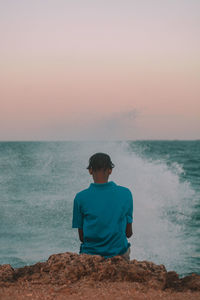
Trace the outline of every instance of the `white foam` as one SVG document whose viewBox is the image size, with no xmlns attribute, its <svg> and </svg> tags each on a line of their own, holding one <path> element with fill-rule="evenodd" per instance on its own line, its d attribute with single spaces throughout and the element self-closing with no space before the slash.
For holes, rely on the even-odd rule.
<svg viewBox="0 0 200 300">
<path fill-rule="evenodd" d="M 131 259 L 135 258 L 139 260 L 151 260 L 157 263 L 165 265 L 168 269 L 174 269 L 180 273 L 184 273 L 185 269 L 184 262 L 187 258 L 188 252 L 193 252 L 191 242 L 185 239 L 184 231 L 188 216 L 190 215 L 191 199 L 193 198 L 194 192 L 187 182 L 180 182 L 179 176 L 183 171 L 181 167 L 177 164 L 173 164 L 173 170 L 168 167 L 165 162 L 159 161 L 153 162 L 140 157 L 130 149 L 128 143 L 101 143 L 98 142 L 94 143 L 86 143 L 81 150 L 81 160 L 86 159 L 92 154 L 96 152 L 104 152 L 109 153 L 116 167 L 113 170 L 110 180 L 115 181 L 118 185 L 123 185 L 131 189 L 134 199 L 134 218 L 133 229 L 134 233 L 130 240 L 132 245 L 131 250 Z M 83 185 L 87 182 L 81 181 Z"/>
</svg>

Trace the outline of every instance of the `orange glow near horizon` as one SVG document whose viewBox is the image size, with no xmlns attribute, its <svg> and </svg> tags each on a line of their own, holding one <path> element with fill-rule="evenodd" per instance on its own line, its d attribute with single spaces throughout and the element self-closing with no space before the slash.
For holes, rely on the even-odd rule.
<svg viewBox="0 0 200 300">
<path fill-rule="evenodd" d="M 178 0 L 161 6 L 155 0 L 149 1 L 152 5 L 148 6 L 146 1 L 142 0 L 140 4 L 120 1 L 121 4 L 113 2 L 105 7 L 99 0 L 96 5 L 87 0 L 88 6 L 84 6 L 79 0 L 77 6 L 60 0 L 47 6 L 31 1 L 29 3 L 19 0 L 20 5 L 12 8 L 7 4 L 1 4 L 4 15 L 1 21 L 2 46 L 0 50 L 0 81 L 0 140 L 91 139 L 98 138 L 99 130 L 94 130 L 100 126 L 102 130 L 100 138 L 104 137 L 105 127 L 108 120 L 115 122 L 119 121 L 119 135 L 113 135 L 112 129 L 105 138 L 126 139 L 200 139 L 200 65 L 199 60 L 200 42 L 198 9 L 200 4 L 193 0 L 182 3 Z M 127 123 L 126 117 L 135 110 L 134 118 Z"/>
</svg>

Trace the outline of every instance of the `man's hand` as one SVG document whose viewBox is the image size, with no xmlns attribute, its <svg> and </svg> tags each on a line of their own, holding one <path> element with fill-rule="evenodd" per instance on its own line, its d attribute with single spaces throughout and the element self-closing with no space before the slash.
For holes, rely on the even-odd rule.
<svg viewBox="0 0 200 300">
<path fill-rule="evenodd" d="M 132 229 L 132 223 L 128 223 L 126 227 L 126 234 L 127 238 L 130 238 L 132 235 L 133 234 Z"/>
<path fill-rule="evenodd" d="M 83 229 L 78 228 L 79 238 L 82 243 L 83 241 Z"/>
</svg>

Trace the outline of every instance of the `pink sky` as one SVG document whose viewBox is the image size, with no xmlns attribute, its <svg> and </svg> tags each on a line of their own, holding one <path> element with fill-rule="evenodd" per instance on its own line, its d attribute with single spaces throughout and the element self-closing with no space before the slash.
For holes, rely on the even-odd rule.
<svg viewBox="0 0 200 300">
<path fill-rule="evenodd" d="M 155 0 L 127 1 L 63 1 L 52 1 L 13 1 L 0 2 L 0 34 L 1 38 L 0 57 L 0 140 L 38 140 L 107 139 L 200 139 L 200 133 L 200 12 L 200 2 L 196 0 L 171 0 L 163 2 Z"/>
</svg>

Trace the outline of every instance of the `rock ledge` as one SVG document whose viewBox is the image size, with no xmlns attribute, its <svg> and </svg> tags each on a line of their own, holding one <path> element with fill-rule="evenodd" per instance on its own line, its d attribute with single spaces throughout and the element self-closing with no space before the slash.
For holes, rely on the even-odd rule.
<svg viewBox="0 0 200 300">
<path fill-rule="evenodd" d="M 52 254 L 46 262 L 40 262 L 30 266 L 26 266 L 22 268 L 13 269 L 10 265 L 0 265 L 0 286 L 4 286 L 14 285 L 19 283 L 28 282 L 36 284 L 58 285 L 71 284 L 83 280 L 95 282 L 135 282 L 145 286 L 148 289 L 165 290 L 170 289 L 178 292 L 193 291 L 200 291 L 200 275 L 194 274 L 180 279 L 177 273 L 172 271 L 167 272 L 164 265 L 157 265 L 151 262 L 133 260 L 127 263 L 122 257 L 118 256 L 108 259 L 95 255 L 89 255 L 83 254 L 79 255 L 74 253 L 66 252 L 66 253 Z"/>
</svg>

